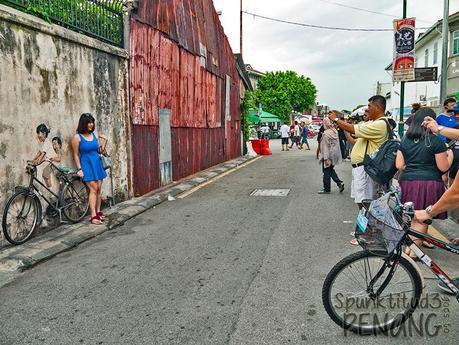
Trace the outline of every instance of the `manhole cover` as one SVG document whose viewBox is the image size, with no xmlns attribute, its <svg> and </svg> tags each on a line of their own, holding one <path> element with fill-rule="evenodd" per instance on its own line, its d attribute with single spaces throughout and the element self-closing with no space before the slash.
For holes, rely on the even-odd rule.
<svg viewBox="0 0 459 345">
<path fill-rule="evenodd" d="M 290 189 L 255 189 L 255 190 L 251 192 L 250 196 L 259 196 L 278 197 L 284 197 L 288 195 L 290 191 Z"/>
</svg>

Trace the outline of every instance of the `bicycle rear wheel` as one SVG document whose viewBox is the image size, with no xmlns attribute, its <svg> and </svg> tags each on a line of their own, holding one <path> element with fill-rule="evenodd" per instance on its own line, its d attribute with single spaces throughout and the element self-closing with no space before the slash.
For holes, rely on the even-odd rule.
<svg viewBox="0 0 459 345">
<path fill-rule="evenodd" d="M 75 223 L 81 221 L 87 213 L 89 208 L 89 191 L 85 183 L 78 179 L 75 178 L 64 186 L 61 193 L 61 205 L 63 208 L 62 210 L 65 217 L 71 222 Z"/>
<path fill-rule="evenodd" d="M 2 219 L 2 227 L 5 238 L 11 243 L 17 245 L 26 242 L 32 235 L 40 219 L 41 209 L 41 205 L 37 197 L 26 190 L 20 190 L 10 197 L 5 206 Z"/>
<path fill-rule="evenodd" d="M 325 279 L 322 291 L 322 298 L 324 306 L 328 314 L 334 322 L 344 329 L 363 335 L 384 333 L 400 325 L 408 319 L 417 307 L 422 291 L 422 281 L 417 270 L 408 260 L 403 257 L 396 263 L 390 263 L 396 265 L 392 277 L 379 297 L 375 299 L 374 295 L 369 295 L 377 290 L 384 283 L 390 271 L 390 267 L 386 267 L 385 271 L 374 283 L 373 289 L 369 288 L 369 283 L 386 263 L 387 252 L 374 252 L 362 251 L 347 256 L 334 266 Z"/>
</svg>

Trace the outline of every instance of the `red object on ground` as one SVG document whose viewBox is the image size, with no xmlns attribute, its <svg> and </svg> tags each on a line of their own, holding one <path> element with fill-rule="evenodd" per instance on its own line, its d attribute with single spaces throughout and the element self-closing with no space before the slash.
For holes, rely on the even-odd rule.
<svg viewBox="0 0 459 345">
<path fill-rule="evenodd" d="M 262 155 L 272 155 L 272 152 L 269 147 L 269 139 L 258 139 L 254 140 L 251 140 L 252 145 L 253 149 L 257 154 Z"/>
</svg>

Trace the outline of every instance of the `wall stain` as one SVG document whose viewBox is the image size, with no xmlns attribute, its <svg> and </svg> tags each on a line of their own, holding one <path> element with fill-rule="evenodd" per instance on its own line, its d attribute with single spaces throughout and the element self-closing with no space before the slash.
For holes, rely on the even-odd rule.
<svg viewBox="0 0 459 345">
<path fill-rule="evenodd" d="M 1 156 L 4 160 L 6 157 L 6 152 L 8 147 L 5 143 L 1 143 L 0 146 L 0 158 Z"/>
<path fill-rule="evenodd" d="M 40 89 L 41 103 L 46 103 L 50 101 L 51 97 L 51 90 L 49 78 L 49 74 L 48 70 L 40 69 L 40 74 L 43 80 L 43 83 L 41 88 Z"/>
</svg>

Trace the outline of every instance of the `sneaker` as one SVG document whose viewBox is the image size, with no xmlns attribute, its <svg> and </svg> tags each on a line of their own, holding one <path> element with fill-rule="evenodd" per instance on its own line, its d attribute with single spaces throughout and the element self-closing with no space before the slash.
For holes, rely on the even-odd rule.
<svg viewBox="0 0 459 345">
<path fill-rule="evenodd" d="M 438 285 L 438 287 L 446 293 L 452 295 L 453 295 L 452 291 L 448 288 L 446 284 L 442 282 L 441 281 Z M 459 277 L 454 279 L 453 278 L 453 282 L 457 285 L 459 285 Z"/>
<path fill-rule="evenodd" d="M 339 186 L 339 192 L 342 193 L 343 193 L 344 189 L 344 183 L 341 183 Z"/>
<path fill-rule="evenodd" d="M 329 194 L 332 192 L 321 190 L 316 193 L 320 194 Z"/>
</svg>

